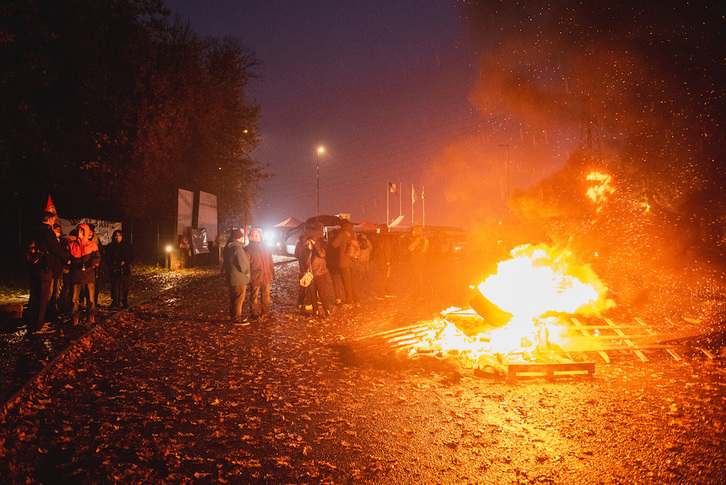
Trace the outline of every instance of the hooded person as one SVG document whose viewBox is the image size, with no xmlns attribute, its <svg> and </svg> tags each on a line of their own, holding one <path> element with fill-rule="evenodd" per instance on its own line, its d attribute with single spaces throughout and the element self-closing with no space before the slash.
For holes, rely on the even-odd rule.
<svg viewBox="0 0 726 485">
<path fill-rule="evenodd" d="M 250 280 L 250 267 L 246 252 L 244 248 L 244 235 L 240 229 L 233 229 L 226 245 L 223 251 L 223 258 L 222 271 L 225 276 L 225 281 L 229 291 L 229 311 L 232 322 L 238 324 L 245 323 L 242 314 L 242 307 L 246 292 L 246 287 Z"/>
<path fill-rule="evenodd" d="M 88 300 L 86 305 L 87 319 L 87 324 L 95 324 L 95 312 L 96 308 L 95 301 L 96 282 L 95 269 L 102 260 L 97 245 L 88 239 L 91 232 L 88 224 L 79 224 L 76 229 L 77 237 L 69 245 L 71 259 L 70 270 L 70 283 L 73 287 L 72 306 L 72 321 L 75 326 L 79 323 L 80 298 L 83 292 L 87 290 Z"/>
<path fill-rule="evenodd" d="M 258 318 L 270 312 L 270 288 L 275 275 L 274 264 L 271 252 L 262 242 L 262 236 L 261 229 L 255 228 L 250 232 L 249 237 L 250 241 L 245 250 L 249 259 L 250 269 L 250 300 L 252 315 L 253 318 Z"/>
</svg>

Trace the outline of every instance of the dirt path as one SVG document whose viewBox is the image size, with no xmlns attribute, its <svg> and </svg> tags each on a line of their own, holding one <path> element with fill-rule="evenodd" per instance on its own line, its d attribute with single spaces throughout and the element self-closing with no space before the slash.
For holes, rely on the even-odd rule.
<svg viewBox="0 0 726 485">
<path fill-rule="evenodd" d="M 219 278 L 173 290 L 106 323 L 25 392 L 0 420 L 0 474 L 5 482 L 152 483 L 552 483 L 725 483 L 725 387 L 723 365 L 694 358 L 682 364 L 665 359 L 644 365 L 627 358 L 598 367 L 594 378 L 535 379 L 496 383 L 441 359 L 410 361 L 402 356 L 371 363 L 342 360 L 338 347 L 346 339 L 429 319 L 457 294 L 440 292 L 429 302 L 409 300 L 403 278 L 396 282 L 400 297 L 380 302 L 369 298 L 361 308 L 337 311 L 326 322 L 298 315 L 295 303 L 296 267 L 280 267 L 273 295 L 275 317 L 246 327 L 232 325 L 225 316 L 226 292 Z"/>
</svg>

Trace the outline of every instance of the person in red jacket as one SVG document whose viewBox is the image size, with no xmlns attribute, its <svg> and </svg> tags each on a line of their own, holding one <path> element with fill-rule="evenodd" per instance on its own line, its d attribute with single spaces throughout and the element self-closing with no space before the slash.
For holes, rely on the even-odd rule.
<svg viewBox="0 0 726 485">
<path fill-rule="evenodd" d="M 87 238 L 91 233 L 88 224 L 81 224 L 76 227 L 78 233 L 76 239 L 70 243 L 71 262 L 70 269 L 70 282 L 73 288 L 72 305 L 72 321 L 74 326 L 79 323 L 79 308 L 80 296 L 85 289 L 88 293 L 87 312 L 87 324 L 95 324 L 95 269 L 101 261 L 101 257 L 97 245 Z"/>
</svg>

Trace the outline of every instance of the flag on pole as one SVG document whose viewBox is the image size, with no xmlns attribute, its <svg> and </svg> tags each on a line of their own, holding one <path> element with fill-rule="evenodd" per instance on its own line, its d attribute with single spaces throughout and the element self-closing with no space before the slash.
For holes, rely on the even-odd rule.
<svg viewBox="0 0 726 485">
<path fill-rule="evenodd" d="M 416 202 L 416 198 L 415 191 L 413 184 L 412 183 L 411 198 L 412 204 Z"/>
<path fill-rule="evenodd" d="M 398 185 L 394 183 L 388 182 L 388 184 L 389 192 L 394 193 L 397 195 L 399 194 L 399 189 Z"/>
<path fill-rule="evenodd" d="M 53 213 L 57 217 L 58 215 L 55 207 L 50 195 L 48 197 L 46 206 L 45 211 Z"/>
</svg>

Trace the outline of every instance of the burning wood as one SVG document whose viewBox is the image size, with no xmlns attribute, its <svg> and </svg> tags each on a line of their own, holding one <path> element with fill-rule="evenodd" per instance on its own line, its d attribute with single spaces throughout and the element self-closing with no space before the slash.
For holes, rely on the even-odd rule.
<svg viewBox="0 0 726 485">
<path fill-rule="evenodd" d="M 628 352 L 647 362 L 644 350 L 664 349 L 676 359 L 680 358 L 673 347 L 658 344 L 658 335 L 638 318 L 633 324 L 617 324 L 609 318 L 602 317 L 604 311 L 616 306 L 607 296 L 607 288 L 588 265 L 578 265 L 570 252 L 541 246 L 521 246 L 511 252 L 512 258 L 499 263 L 497 271 L 476 287 L 468 309 L 452 307 L 442 312 L 434 321 L 358 339 L 355 343 L 358 354 L 367 354 L 387 349 L 404 350 L 412 357 L 427 355 L 454 356 L 466 366 L 497 375 L 515 377 L 524 373 L 544 374 L 549 377 L 563 373 L 594 373 L 594 363 L 587 361 L 587 355 L 598 355 L 606 362 L 610 362 L 609 352 Z"/>
</svg>

